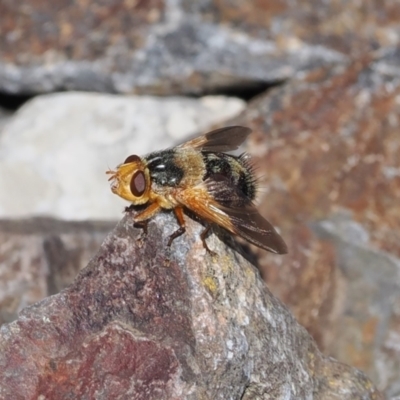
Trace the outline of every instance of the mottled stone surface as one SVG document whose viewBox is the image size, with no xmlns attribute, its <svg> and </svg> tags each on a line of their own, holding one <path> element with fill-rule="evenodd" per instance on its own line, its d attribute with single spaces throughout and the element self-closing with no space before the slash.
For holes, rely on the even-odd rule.
<svg viewBox="0 0 400 400">
<path fill-rule="evenodd" d="M 125 399 L 301 399 L 329 400 L 384 399 L 361 372 L 322 355 L 305 329 L 300 326 L 281 302 L 271 295 L 255 268 L 234 250 L 222 243 L 215 234 L 208 238 L 209 245 L 218 255 L 207 254 L 198 235 L 204 227 L 188 219 L 187 233 L 174 241 L 170 252 L 165 247 L 169 236 L 177 227 L 172 213 L 158 214 L 149 224 L 149 236 L 139 238 L 140 231 L 133 227 L 131 216 L 127 215 L 105 241 L 96 255 L 71 286 L 60 293 L 24 310 L 17 321 L 2 326 L 0 332 L 0 397 L 5 398 L 36 398 L 41 397 L 62 399 L 87 397 Z M 229 237 L 225 237 L 230 246 L 235 246 Z"/>
<path fill-rule="evenodd" d="M 241 3 L 236 1 L 197 1 L 157 0 L 133 1 L 113 0 L 105 3 L 59 0 L 51 2 L 26 0 L 16 2 L 6 1 L 0 5 L 2 20 L 0 28 L 0 90 L 12 93 L 39 93 L 61 90 L 91 90 L 107 92 L 161 94 L 204 93 L 232 86 L 238 87 L 276 81 L 291 77 L 298 71 L 321 65 L 347 61 L 350 50 L 369 50 L 378 44 L 398 44 L 397 27 L 392 21 L 395 8 L 389 0 L 380 3 L 379 18 L 369 16 L 368 7 L 349 7 L 344 1 L 328 6 L 322 2 L 284 1 L 249 1 Z M 371 6 L 372 13 L 379 7 Z"/>
<path fill-rule="evenodd" d="M 257 251 L 257 260 L 268 285 L 308 330 L 325 353 L 363 370 L 390 399 L 400 399 L 400 166 L 399 161 L 400 3 L 390 0 L 347 1 L 287 0 L 114 0 L 99 2 L 57 0 L 51 1 L 0 1 L 0 92 L 23 94 L 75 89 L 105 92 L 167 94 L 236 91 L 241 87 L 265 88 L 267 84 L 293 78 L 259 98 L 234 122 L 251 126 L 255 131 L 247 148 L 258 160 L 262 182 L 260 211 L 279 229 L 291 249 L 288 256 L 278 257 Z M 10 120 L 8 113 L 0 111 L 0 217 L 46 214 L 65 218 L 119 219 L 124 203 L 110 193 L 103 171 L 122 161 L 129 153 L 141 154 L 171 145 L 186 136 L 228 119 L 244 107 L 243 102 L 188 100 L 145 100 L 146 106 L 126 97 L 65 94 L 36 99 Z M 64 346 L 53 340 L 62 349 L 69 349 L 76 338 L 77 347 L 53 358 L 31 358 L 32 365 L 48 369 L 40 377 L 39 393 L 56 398 L 56 385 L 47 393 L 47 378 L 63 387 L 82 375 L 75 365 L 95 365 L 76 388 L 83 391 L 93 382 L 111 383 L 98 396 L 116 397 L 117 385 L 131 391 L 131 380 L 117 364 L 120 359 L 145 383 L 148 367 L 140 356 L 144 350 L 160 355 L 159 365 L 164 366 L 150 392 L 155 398 L 169 377 L 179 373 L 182 357 L 156 339 L 144 336 L 132 325 L 97 323 L 98 331 L 76 321 L 81 311 L 71 318 L 76 329 Z M 5 232 L 0 223 L 0 320 L 11 321 L 22 307 L 65 287 L 96 249 L 105 232 L 93 238 L 89 233 L 26 234 Z M 317 365 L 327 376 L 316 385 L 331 386 L 332 398 L 344 398 L 334 390 L 336 366 L 343 373 L 343 365 L 324 361 Z M 273 397 L 271 388 L 251 384 L 244 398 Z M 104 342 L 122 344 L 105 361 L 99 356 Z M 35 325 L 31 353 L 37 348 L 42 330 Z M 36 323 L 29 313 L 12 326 L 21 327 L 21 320 Z M 53 315 L 54 303 L 46 299 L 47 315 Z M 105 365 L 110 359 L 110 375 L 96 365 Z M 90 295 L 101 304 L 101 291 Z M 286 391 L 277 383 L 276 398 Z M 62 315 L 49 318 L 63 325 Z M 133 358 L 123 352 L 124 347 L 132 349 Z M 286 358 L 278 372 L 285 375 Z M 74 309 L 69 299 L 64 309 Z"/>
<path fill-rule="evenodd" d="M 260 212 L 279 227 L 291 250 L 286 262 L 259 251 L 259 261 L 271 290 L 289 306 L 303 325 L 307 327 L 325 351 L 339 359 L 364 370 L 391 397 L 400 396 L 400 338 L 398 305 L 400 301 L 400 102 L 400 52 L 392 50 L 379 59 L 363 58 L 348 66 L 318 70 L 285 86 L 273 90 L 251 103 L 243 116 L 234 122 L 250 126 L 254 131 L 248 142 L 248 148 L 257 160 L 262 184 Z"/>
<path fill-rule="evenodd" d="M 198 132 L 210 130 L 213 125 L 235 116 L 243 110 L 245 103 L 240 99 L 221 96 L 207 96 L 197 99 L 180 97 L 160 98 L 145 96 L 122 96 L 88 93 L 62 93 L 36 97 L 17 112 L 4 130 L 0 138 L 0 218 L 39 216 L 50 216 L 63 219 L 76 220 L 94 219 L 101 220 L 119 220 L 126 202 L 115 197 L 109 189 L 105 171 L 121 163 L 131 154 L 144 155 L 151 151 L 169 147 Z"/>
<path fill-rule="evenodd" d="M 74 2 L 63 0 L 48 2 L 25 0 L 16 2 L 3 1 L 0 7 L 2 22 L 0 29 L 0 90 L 16 93 L 27 92 L 39 93 L 63 89 L 92 90 L 107 92 L 135 92 L 157 94 L 198 93 L 219 90 L 225 87 L 249 85 L 289 78 L 300 70 L 309 69 L 319 65 L 345 62 L 348 58 L 370 53 L 377 49 L 398 45 L 400 34 L 399 24 L 400 6 L 395 0 L 372 0 L 365 2 L 302 0 L 253 0 L 249 1 L 231 0 L 134 0 L 130 1 L 114 0 L 100 4 L 96 2 Z"/>
<path fill-rule="evenodd" d="M 47 296 L 57 293 L 72 283 L 79 270 L 85 267 L 95 253 L 107 234 L 116 224 L 109 222 L 69 222 L 38 218 L 36 219 L 12 220 L 0 220 L 0 324 L 14 320 L 23 308 L 40 300 Z"/>
<path fill-rule="evenodd" d="M 207 21 L 228 24 L 237 28 L 243 29 L 256 35 L 263 35 L 274 40 L 282 52 L 294 52 L 305 49 L 305 43 L 310 45 L 309 50 L 316 50 L 318 45 L 323 49 L 333 49 L 347 55 L 357 56 L 380 48 L 399 45 L 400 29 L 398 23 L 400 15 L 400 5 L 397 1 L 383 0 L 372 0 L 360 2 L 341 0 L 325 2 L 318 0 L 252 0 L 244 2 L 240 0 L 200 0 L 195 2 L 190 0 L 182 0 L 182 7 L 186 10 L 200 15 Z"/>
</svg>

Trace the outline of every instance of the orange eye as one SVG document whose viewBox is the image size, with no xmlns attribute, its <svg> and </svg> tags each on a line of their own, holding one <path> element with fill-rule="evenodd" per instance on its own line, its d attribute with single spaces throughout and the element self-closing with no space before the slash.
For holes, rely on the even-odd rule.
<svg viewBox="0 0 400 400">
<path fill-rule="evenodd" d="M 140 157 L 136 155 L 130 155 L 129 158 L 128 156 L 124 162 L 124 164 L 128 164 L 129 163 L 141 161 Z"/>
<path fill-rule="evenodd" d="M 144 171 L 136 171 L 133 175 L 130 183 L 130 187 L 131 191 L 134 196 L 139 197 L 145 192 L 146 184 L 145 176 L 143 172 Z"/>
</svg>

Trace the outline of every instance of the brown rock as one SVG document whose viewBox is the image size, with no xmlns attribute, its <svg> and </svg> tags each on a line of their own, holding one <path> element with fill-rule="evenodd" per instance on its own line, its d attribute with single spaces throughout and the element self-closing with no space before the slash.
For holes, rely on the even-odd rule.
<svg viewBox="0 0 400 400">
<path fill-rule="evenodd" d="M 384 399 L 361 372 L 323 356 L 305 329 L 300 326 L 284 306 L 270 294 L 255 268 L 234 250 L 235 244 L 227 237 L 228 247 L 213 234 L 207 239 L 210 246 L 218 254 L 214 256 L 205 251 L 199 238 L 203 226 L 187 218 L 187 233 L 174 241 L 170 252 L 165 247 L 169 236 L 177 227 L 173 213 L 160 213 L 149 223 L 149 235 L 145 238 L 133 226 L 131 215 L 127 215 L 107 238 L 96 255 L 71 286 L 60 293 L 24 310 L 18 320 L 2 327 L 0 333 L 0 385 L 2 398 L 37 398 L 41 396 L 51 399 L 83 398 L 148 399 L 260 399 L 309 398 L 325 400 L 336 399 Z"/>
<path fill-rule="evenodd" d="M 240 1 L 236 0 L 184 0 L 180 2 L 173 0 L 111 0 L 103 3 L 91 2 L 21 0 L 0 3 L 2 22 L 0 27 L 0 89 L 5 92 L 18 93 L 40 93 L 62 89 L 91 90 L 110 92 L 160 94 L 201 93 L 235 87 L 263 85 L 292 77 L 298 72 L 321 66 L 344 62 L 375 50 L 399 46 L 398 22 L 400 14 L 399 4 L 390 0 L 375 0 L 367 2 L 322 2 L 318 0 L 267 0 Z"/>
<path fill-rule="evenodd" d="M 304 43 L 311 45 L 310 50 L 315 46 L 321 46 L 327 49 L 334 49 L 344 54 L 355 56 L 369 52 L 380 47 L 396 46 L 399 42 L 398 29 L 398 23 L 400 16 L 400 6 L 397 2 L 376 0 L 365 2 L 322 2 L 318 0 L 298 0 L 294 1 L 282 0 L 254 0 L 244 2 L 240 0 L 204 0 L 197 2 L 189 0 L 183 0 L 183 8 L 199 14 L 207 21 L 227 24 L 244 29 L 258 35 L 263 34 L 276 42 L 282 51 L 295 51 L 300 49 Z"/>
<path fill-rule="evenodd" d="M 0 324 L 14 320 L 21 309 L 63 289 L 73 281 L 79 270 L 83 268 L 94 254 L 107 234 L 116 224 L 111 222 L 70 222 L 41 218 L 20 220 L 0 220 Z"/>
<path fill-rule="evenodd" d="M 256 156 L 265 189 L 261 196 L 260 212 L 279 227 L 291 250 L 286 262 L 259 251 L 259 261 L 265 278 L 274 293 L 289 306 L 299 320 L 312 334 L 325 351 L 342 361 L 366 371 L 388 396 L 399 396 L 400 374 L 398 307 L 400 303 L 400 156 L 400 101 L 399 52 L 390 52 L 377 60 L 361 59 L 348 66 L 318 70 L 283 87 L 277 88 L 251 103 L 248 109 L 236 123 L 247 125 L 255 130 L 247 149 Z"/>
<path fill-rule="evenodd" d="M 178 2 L 171 0 L 124 1 L 112 0 L 104 3 L 88 2 L 22 0 L 17 2 L 2 2 L 0 9 L 2 20 L 0 27 L 0 90 L 10 93 L 41 93 L 63 89 L 129 93 L 164 94 L 201 93 L 219 90 L 228 87 L 255 86 L 291 77 L 298 71 L 321 65 L 344 62 L 348 59 L 349 31 L 355 48 L 369 50 L 377 40 L 380 21 L 371 20 L 358 9 L 354 11 L 355 20 L 345 19 L 342 30 L 336 28 L 337 11 L 344 15 L 350 7 L 331 8 L 320 3 L 319 7 L 307 7 L 301 2 L 297 5 L 285 0 L 280 3 L 253 1 L 239 6 L 234 2 Z M 397 45 L 391 21 L 384 18 L 392 11 L 388 0 L 378 10 L 384 21 L 380 32 L 383 39 L 379 43 Z M 371 34 L 360 34 L 357 28 L 368 20 Z M 245 21 L 238 25 L 239 16 Z M 305 11 L 298 14 L 299 7 Z"/>
</svg>

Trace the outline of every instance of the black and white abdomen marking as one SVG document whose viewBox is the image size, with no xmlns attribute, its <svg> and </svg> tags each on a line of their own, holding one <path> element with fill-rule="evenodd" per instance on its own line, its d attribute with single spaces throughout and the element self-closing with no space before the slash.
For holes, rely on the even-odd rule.
<svg viewBox="0 0 400 400">
<path fill-rule="evenodd" d="M 164 186 L 175 187 L 179 185 L 184 175 L 183 169 L 178 166 L 174 160 L 174 150 L 167 150 L 149 154 L 145 159 L 150 173 L 151 181 L 159 185 Z"/>
<path fill-rule="evenodd" d="M 204 162 L 206 169 L 204 180 L 210 178 L 214 175 L 221 175 L 229 179 L 235 187 L 237 187 L 245 196 L 251 200 L 254 200 L 256 195 L 256 189 L 255 178 L 251 167 L 247 161 L 244 154 L 238 157 L 224 153 L 202 152 Z"/>
</svg>

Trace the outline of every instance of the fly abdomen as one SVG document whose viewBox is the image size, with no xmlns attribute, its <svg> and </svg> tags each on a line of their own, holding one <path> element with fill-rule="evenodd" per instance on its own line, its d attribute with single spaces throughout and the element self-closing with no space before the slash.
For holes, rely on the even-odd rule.
<svg viewBox="0 0 400 400">
<path fill-rule="evenodd" d="M 202 152 L 206 170 L 203 180 L 206 180 L 220 174 L 230 180 L 235 187 L 251 200 L 254 200 L 256 193 L 256 188 L 255 179 L 251 167 L 246 160 L 244 156 L 237 157 L 229 154 L 222 153 Z"/>
</svg>

